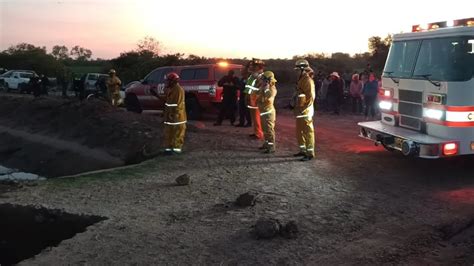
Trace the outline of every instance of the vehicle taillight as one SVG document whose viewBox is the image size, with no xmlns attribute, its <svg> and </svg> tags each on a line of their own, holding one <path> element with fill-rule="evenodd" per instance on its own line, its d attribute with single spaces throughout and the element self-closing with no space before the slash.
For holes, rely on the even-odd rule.
<svg viewBox="0 0 474 266">
<path fill-rule="evenodd" d="M 455 142 L 451 143 L 447 143 L 443 144 L 443 154 L 446 156 L 454 155 L 458 153 L 458 147 L 457 143 L 453 143 Z"/>
</svg>

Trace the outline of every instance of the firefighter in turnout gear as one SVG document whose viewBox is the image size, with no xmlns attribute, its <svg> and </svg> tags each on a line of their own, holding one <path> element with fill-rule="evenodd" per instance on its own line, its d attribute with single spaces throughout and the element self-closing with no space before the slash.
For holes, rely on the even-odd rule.
<svg viewBox="0 0 474 266">
<path fill-rule="evenodd" d="M 247 105 L 249 109 L 253 126 L 254 133 L 249 136 L 259 139 L 263 139 L 263 134 L 260 117 L 260 113 L 258 109 L 257 100 L 257 93 L 259 89 L 257 85 L 258 78 L 263 74 L 264 69 L 264 65 L 265 65 L 263 61 L 258 59 L 253 59 L 250 64 L 250 72 L 252 73 L 247 80 L 246 88 L 244 92 L 246 93 Z"/>
<path fill-rule="evenodd" d="M 163 115 L 164 117 L 164 141 L 165 155 L 180 154 L 182 151 L 182 147 L 184 143 L 187 119 L 185 107 L 185 93 L 183 88 L 178 84 L 179 76 L 173 72 L 166 75 L 165 86 L 165 107 Z M 158 92 L 152 90 L 151 93 L 155 96 L 161 98 L 157 93 Z"/>
<path fill-rule="evenodd" d="M 120 93 L 121 80 L 116 76 L 116 71 L 112 68 L 109 72 L 109 76 L 106 82 L 108 91 L 112 105 L 114 106 L 118 106 L 121 98 Z"/>
<path fill-rule="evenodd" d="M 259 80 L 259 90 L 257 93 L 257 103 L 259 110 L 264 137 L 264 143 L 261 149 L 265 149 L 264 153 L 275 153 L 275 129 L 276 111 L 274 107 L 274 102 L 277 92 L 276 86 L 275 85 L 277 81 L 275 78 L 274 73 L 270 71 L 265 71 Z"/>
<path fill-rule="evenodd" d="M 303 156 L 302 161 L 308 161 L 313 159 L 315 154 L 314 151 L 314 130 L 313 123 L 315 92 L 315 85 L 312 76 L 314 75 L 314 71 L 309 66 L 308 61 L 302 59 L 296 61 L 295 68 L 299 75 L 296 91 L 296 102 L 294 110 L 296 118 L 296 130 L 297 140 L 300 151 L 294 155 L 296 157 Z"/>
</svg>

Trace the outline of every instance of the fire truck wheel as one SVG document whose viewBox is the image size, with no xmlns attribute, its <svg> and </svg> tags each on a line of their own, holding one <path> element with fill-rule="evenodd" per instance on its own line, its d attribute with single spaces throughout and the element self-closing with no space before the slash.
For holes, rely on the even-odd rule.
<svg viewBox="0 0 474 266">
<path fill-rule="evenodd" d="M 142 109 L 139 102 L 137 97 L 133 94 L 127 94 L 125 98 L 125 104 L 127 111 L 138 113 L 142 113 Z"/>
<path fill-rule="evenodd" d="M 186 103 L 187 118 L 190 120 L 196 120 L 200 119 L 201 115 L 201 108 L 196 98 L 192 97 L 188 98 L 187 98 L 185 103 Z"/>
</svg>

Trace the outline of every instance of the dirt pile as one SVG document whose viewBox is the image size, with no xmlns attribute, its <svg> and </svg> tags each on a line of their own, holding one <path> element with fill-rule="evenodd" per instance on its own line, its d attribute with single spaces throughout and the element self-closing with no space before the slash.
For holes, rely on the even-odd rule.
<svg viewBox="0 0 474 266">
<path fill-rule="evenodd" d="M 41 158 L 41 150 L 48 152 L 44 146 L 56 146 L 55 149 L 61 150 L 62 145 L 65 151 L 73 149 L 74 153 L 100 161 L 100 155 L 92 156 L 98 151 L 102 151 L 126 164 L 137 163 L 147 159 L 142 150 L 146 149 L 146 154 L 156 154 L 160 147 L 162 127 L 160 116 L 140 115 L 132 113 L 113 107 L 106 102 L 99 100 L 83 102 L 57 98 L 36 98 L 5 95 L 0 97 L 0 125 L 9 137 L 5 136 L 9 143 L 2 146 L 9 148 L 2 152 L 5 158 L 12 158 L 17 153 L 25 153 L 27 148 L 33 146 L 28 143 L 31 139 L 25 134 L 32 134 L 36 137 L 41 136 L 36 149 L 28 150 L 27 153 L 37 153 L 34 161 L 45 160 Z M 87 170 L 99 169 L 106 166 L 98 162 L 97 165 Z M 80 158 L 74 158 L 77 165 L 91 162 L 82 162 Z M 18 140 L 19 131 L 26 132 L 21 140 Z M 56 154 L 50 160 L 61 157 Z M 17 145 L 13 144 L 19 141 L 23 143 Z M 12 133 L 5 129 L 14 129 Z M 11 166 L 12 162 L 4 165 Z M 52 140 L 59 140 L 54 144 Z M 69 160 L 60 160 L 64 163 Z M 88 167 L 82 167 L 81 171 Z M 118 164 L 114 161 L 113 166 Z"/>
</svg>

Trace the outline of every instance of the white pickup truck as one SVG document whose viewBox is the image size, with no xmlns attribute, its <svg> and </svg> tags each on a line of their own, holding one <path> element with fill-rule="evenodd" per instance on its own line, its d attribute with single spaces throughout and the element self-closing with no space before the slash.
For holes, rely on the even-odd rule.
<svg viewBox="0 0 474 266">
<path fill-rule="evenodd" d="M 10 70 L 1 75 L 0 76 L 0 87 L 2 87 L 7 91 L 15 90 L 19 90 L 21 85 L 22 84 L 26 84 L 29 82 L 30 78 L 34 76 L 35 72 L 34 71 L 24 70 Z"/>
</svg>

